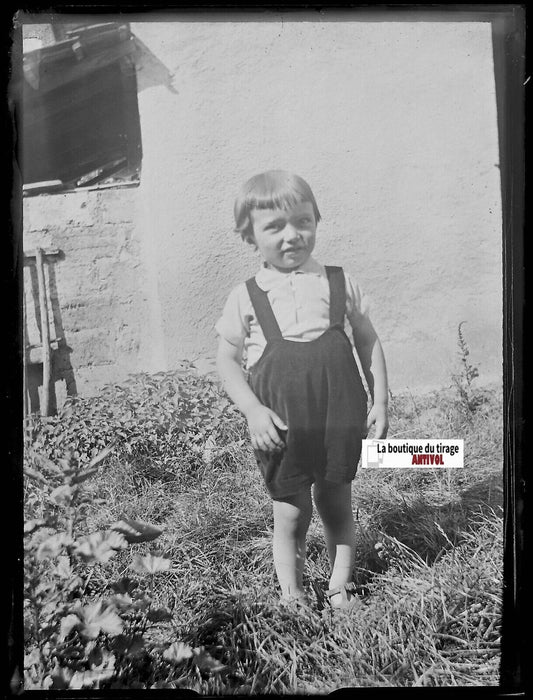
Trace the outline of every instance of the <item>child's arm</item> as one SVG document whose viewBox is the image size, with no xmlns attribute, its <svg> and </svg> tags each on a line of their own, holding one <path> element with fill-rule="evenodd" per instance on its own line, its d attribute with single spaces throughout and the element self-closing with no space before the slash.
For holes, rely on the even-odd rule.
<svg viewBox="0 0 533 700">
<path fill-rule="evenodd" d="M 217 369 L 226 391 L 237 407 L 247 419 L 253 448 L 265 451 L 269 451 L 281 448 L 284 444 L 277 429 L 284 430 L 288 429 L 276 413 L 262 404 L 250 388 L 246 380 L 241 366 L 242 352 L 242 343 L 238 346 L 233 345 L 221 337 L 219 341 L 217 356 Z"/>
<path fill-rule="evenodd" d="M 370 392 L 373 404 L 367 418 L 367 429 L 375 424 L 375 439 L 385 438 L 388 430 L 388 386 L 386 365 L 383 350 L 375 329 L 367 316 L 361 316 L 353 330 L 354 342 Z"/>
</svg>

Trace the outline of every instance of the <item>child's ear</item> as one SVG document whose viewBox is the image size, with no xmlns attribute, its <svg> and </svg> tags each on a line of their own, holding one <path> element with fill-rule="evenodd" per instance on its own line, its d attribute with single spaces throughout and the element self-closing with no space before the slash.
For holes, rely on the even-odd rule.
<svg viewBox="0 0 533 700">
<path fill-rule="evenodd" d="M 257 245 L 255 239 L 255 238 L 252 233 L 251 235 L 247 235 L 244 240 L 247 243 L 253 247 L 254 251 L 257 250 Z"/>
</svg>

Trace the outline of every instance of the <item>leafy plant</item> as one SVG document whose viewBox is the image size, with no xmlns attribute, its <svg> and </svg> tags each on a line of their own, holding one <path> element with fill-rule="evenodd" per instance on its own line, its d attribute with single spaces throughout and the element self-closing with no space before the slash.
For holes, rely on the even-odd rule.
<svg viewBox="0 0 533 700">
<path fill-rule="evenodd" d="M 473 383 L 475 379 L 480 375 L 477 367 L 471 364 L 469 359 L 470 353 L 469 347 L 463 333 L 462 328 L 465 322 L 463 321 L 458 325 L 457 336 L 458 353 L 462 372 L 451 375 L 457 389 L 464 409 L 467 414 L 473 413 L 482 401 L 482 397 L 474 390 Z"/>
<path fill-rule="evenodd" d="M 177 650 L 173 645 L 150 642 L 149 633 L 155 627 L 172 621 L 172 614 L 167 606 L 154 606 L 154 577 L 170 570 L 171 560 L 156 553 L 135 553 L 129 568 L 141 578 L 136 579 L 125 576 L 101 589 L 92 590 L 91 583 L 95 568 L 104 568 L 116 554 L 132 545 L 153 541 L 162 534 L 162 530 L 147 523 L 125 518 L 111 524 L 107 530 L 84 534 L 85 510 L 94 503 L 94 498 L 84 487 L 113 450 L 108 446 L 84 465 L 70 453 L 57 463 L 31 452 L 24 470 L 28 483 L 26 504 L 30 506 L 40 501 L 40 517 L 25 521 L 25 579 L 24 594 L 25 637 L 24 682 L 26 689 L 53 689 L 143 687 L 158 682 L 157 688 L 167 684 L 156 677 L 162 666 L 167 677 L 169 667 L 189 660 L 201 668 L 211 658 L 203 648 L 192 649 L 184 644 Z"/>
<path fill-rule="evenodd" d="M 68 449 L 80 462 L 88 459 L 113 441 L 117 457 L 139 471 L 147 478 L 181 482 L 184 486 L 194 481 L 217 452 L 231 441 L 242 439 L 244 432 L 244 422 L 213 380 L 198 373 L 189 364 L 180 369 L 151 375 L 144 373 L 132 375 L 122 384 L 107 385 L 97 396 L 88 398 L 70 397 L 57 416 L 44 419 L 34 416 L 28 418 L 26 424 L 26 444 L 39 453 L 51 459 L 59 459 Z M 241 425 L 241 435 L 228 437 L 227 424 Z"/>
</svg>

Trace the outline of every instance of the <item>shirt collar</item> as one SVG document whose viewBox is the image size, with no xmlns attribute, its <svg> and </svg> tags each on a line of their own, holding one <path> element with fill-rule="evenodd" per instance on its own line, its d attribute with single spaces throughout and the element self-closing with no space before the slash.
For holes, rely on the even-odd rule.
<svg viewBox="0 0 533 700">
<path fill-rule="evenodd" d="M 322 277 L 326 276 L 325 268 L 313 258 L 309 257 L 305 263 L 295 270 L 288 273 L 284 273 L 279 271 L 265 263 L 256 275 L 256 281 L 258 285 L 262 290 L 267 292 L 286 281 L 290 275 L 307 274 Z"/>
</svg>

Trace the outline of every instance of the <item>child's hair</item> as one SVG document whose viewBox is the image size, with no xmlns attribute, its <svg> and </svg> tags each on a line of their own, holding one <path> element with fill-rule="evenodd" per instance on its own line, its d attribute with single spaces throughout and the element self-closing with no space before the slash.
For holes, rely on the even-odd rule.
<svg viewBox="0 0 533 700">
<path fill-rule="evenodd" d="M 320 221 L 321 216 L 314 196 L 310 187 L 307 182 L 297 175 L 281 170 L 272 170 L 253 176 L 243 186 L 234 204 L 234 213 L 236 225 L 235 231 L 239 233 L 244 241 L 248 241 L 253 238 L 253 229 L 250 217 L 250 211 L 254 209 L 283 209 L 287 207 L 292 207 L 303 202 L 310 202 L 313 207 L 316 223 Z"/>
</svg>

